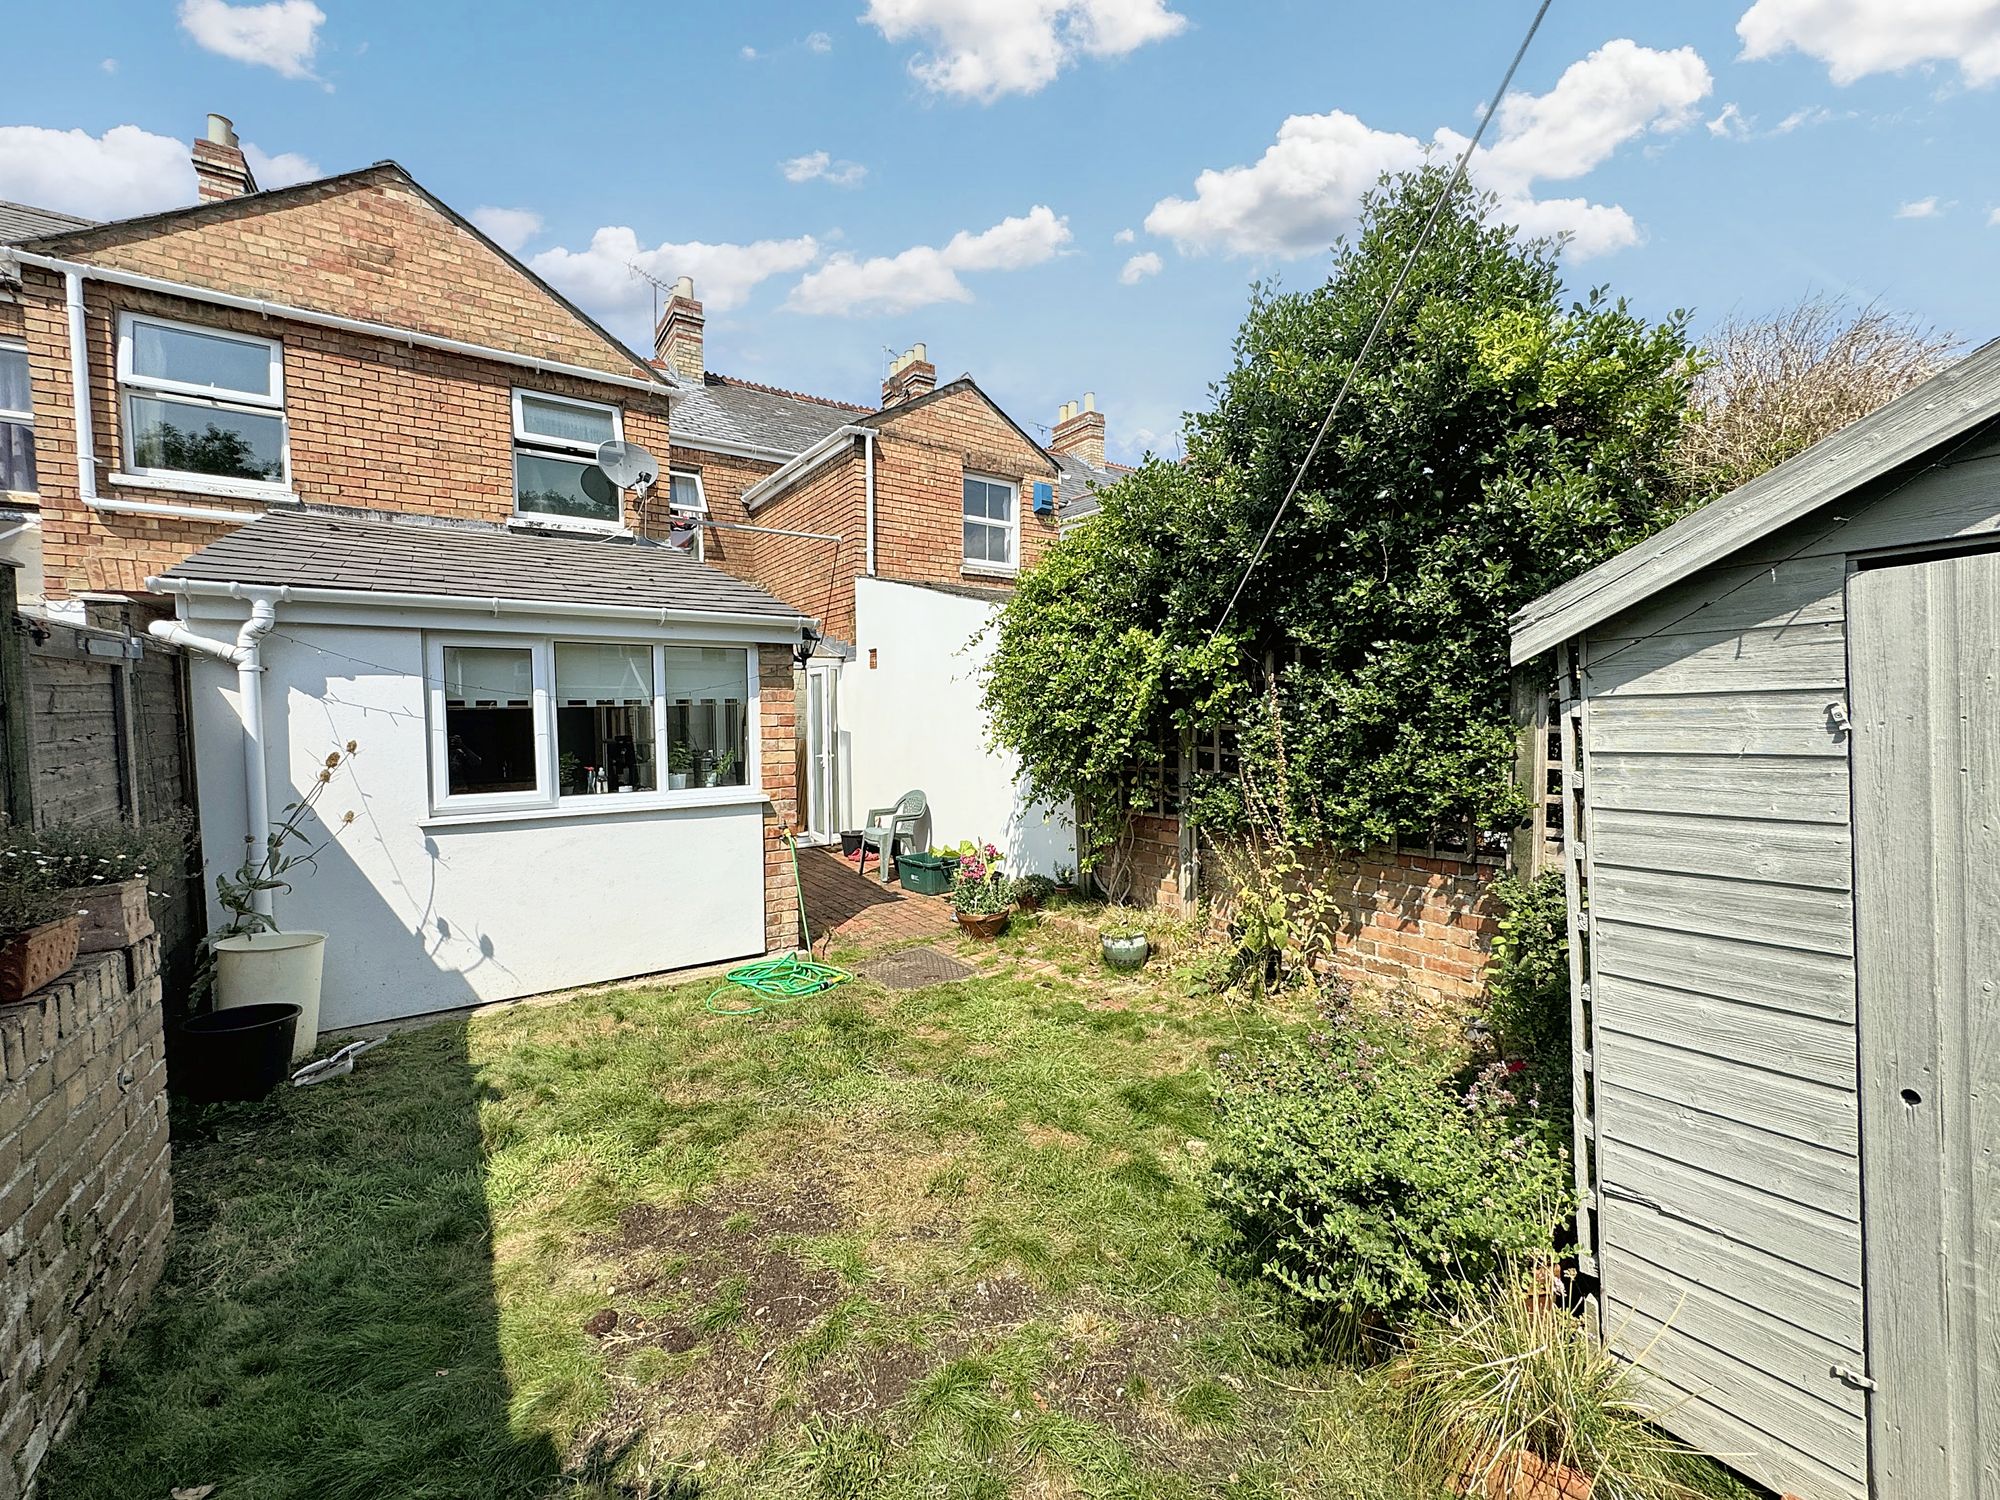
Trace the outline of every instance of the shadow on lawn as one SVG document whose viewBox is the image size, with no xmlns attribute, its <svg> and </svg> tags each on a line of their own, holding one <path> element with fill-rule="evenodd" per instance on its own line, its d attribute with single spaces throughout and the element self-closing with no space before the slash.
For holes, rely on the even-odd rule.
<svg viewBox="0 0 2000 1500">
<path fill-rule="evenodd" d="M 487 1091 L 469 1057 L 462 1019 L 399 1035 L 362 1062 L 354 1075 L 306 1090 L 283 1088 L 262 1104 L 177 1112 L 174 1122 L 174 1194 L 177 1225 L 167 1271 L 137 1330 L 106 1367 L 77 1430 L 50 1457 L 43 1493 L 51 1500 L 165 1498 L 172 1489 L 214 1485 L 216 1499 L 423 1500 L 623 1494 L 601 1484 L 619 1455 L 595 1453 L 568 1476 L 549 1438 L 512 1419 L 533 1395 L 510 1391 L 503 1359 L 479 1110 Z"/>
</svg>

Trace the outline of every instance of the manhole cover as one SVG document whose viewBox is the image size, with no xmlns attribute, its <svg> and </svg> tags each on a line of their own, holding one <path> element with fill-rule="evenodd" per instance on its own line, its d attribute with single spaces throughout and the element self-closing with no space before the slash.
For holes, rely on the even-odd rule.
<svg viewBox="0 0 2000 1500">
<path fill-rule="evenodd" d="M 974 970 L 932 947 L 922 946 L 902 950 L 858 966 L 855 972 L 894 990 L 914 989 L 960 980 L 973 976 Z"/>
</svg>

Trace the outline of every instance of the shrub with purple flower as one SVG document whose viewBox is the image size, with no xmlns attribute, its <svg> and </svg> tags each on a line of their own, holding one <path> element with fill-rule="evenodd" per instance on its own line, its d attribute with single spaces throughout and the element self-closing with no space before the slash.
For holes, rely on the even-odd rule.
<svg viewBox="0 0 2000 1500">
<path fill-rule="evenodd" d="M 994 915 L 1007 909 L 1011 899 L 1011 884 L 1000 869 L 1005 857 L 993 844 L 968 842 L 959 846 L 950 895 L 952 908 L 960 914 L 976 916 Z"/>
</svg>

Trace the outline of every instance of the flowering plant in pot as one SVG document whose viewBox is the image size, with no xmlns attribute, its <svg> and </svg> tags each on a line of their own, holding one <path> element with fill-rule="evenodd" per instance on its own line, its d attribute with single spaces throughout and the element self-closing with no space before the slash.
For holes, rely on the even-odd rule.
<svg viewBox="0 0 2000 1500">
<path fill-rule="evenodd" d="M 62 975 L 76 960 L 81 919 L 70 896 L 51 874 L 48 865 L 29 850 L 11 845 L 0 853 L 0 1003 L 19 1002 Z"/>
<path fill-rule="evenodd" d="M 1056 882 L 1046 875 L 1032 873 L 1015 881 L 1013 889 L 1014 900 L 1023 911 L 1032 912 L 1038 911 L 1058 890 Z"/>
<path fill-rule="evenodd" d="M 988 843 L 960 854 L 952 882 L 950 901 L 960 926 L 967 935 L 990 940 L 1005 930 L 1011 913 L 1011 888 L 1000 867 L 1004 859 L 996 847 Z"/>
<path fill-rule="evenodd" d="M 270 1003 L 298 1005 L 299 1013 L 293 1044 L 293 1061 L 309 1056 L 317 1040 L 321 974 L 326 936 L 322 931 L 282 931 L 273 915 L 259 909 L 264 893 L 290 892 L 292 877 L 302 868 L 314 868 L 318 857 L 356 817 L 348 810 L 315 845 L 307 829 L 320 798 L 359 746 L 353 741 L 326 756 L 306 794 L 286 806 L 281 821 L 273 827 L 263 851 L 249 849 L 234 875 L 217 873 L 217 901 L 229 918 L 209 939 L 214 1001 L 218 1010 Z"/>
</svg>

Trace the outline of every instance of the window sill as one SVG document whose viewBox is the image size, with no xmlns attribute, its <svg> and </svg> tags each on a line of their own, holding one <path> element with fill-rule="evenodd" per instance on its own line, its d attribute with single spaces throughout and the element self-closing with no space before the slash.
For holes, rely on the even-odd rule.
<svg viewBox="0 0 2000 1500">
<path fill-rule="evenodd" d="M 668 814 L 681 811 L 761 805 L 769 801 L 767 794 L 756 786 L 703 789 L 662 794 L 615 793 L 567 798 L 557 805 L 485 811 L 447 810 L 419 820 L 419 827 L 424 829 L 518 822 L 541 822 L 637 813 Z"/>
<path fill-rule="evenodd" d="M 545 517 L 516 511 L 506 524 L 510 527 L 529 531 L 576 535 L 611 536 L 626 534 L 629 529 L 621 522 L 598 522 L 580 518 Z"/>
<path fill-rule="evenodd" d="M 1013 579 L 1019 577 L 1019 569 L 1013 566 L 965 561 L 961 565 L 961 575 L 990 578 Z"/>
<path fill-rule="evenodd" d="M 299 494 L 283 487 L 236 483 L 195 475 L 166 477 L 156 475 L 115 472 L 106 476 L 105 483 L 117 486 L 173 493 L 205 495 L 271 503 L 297 505 L 302 503 Z"/>
</svg>

